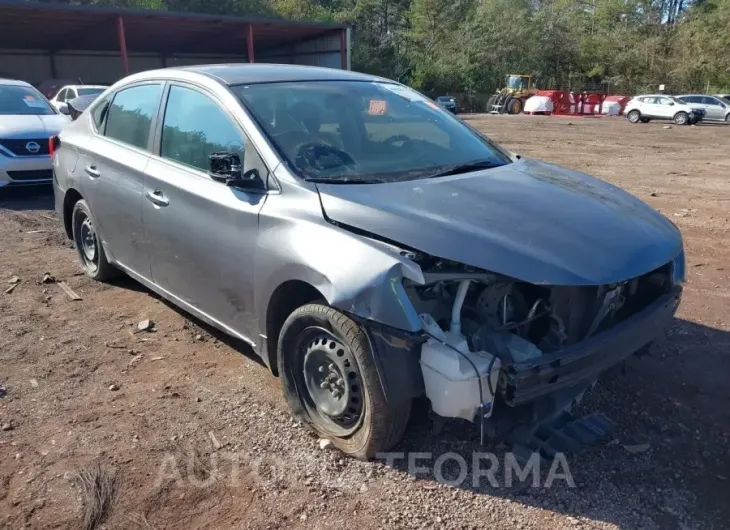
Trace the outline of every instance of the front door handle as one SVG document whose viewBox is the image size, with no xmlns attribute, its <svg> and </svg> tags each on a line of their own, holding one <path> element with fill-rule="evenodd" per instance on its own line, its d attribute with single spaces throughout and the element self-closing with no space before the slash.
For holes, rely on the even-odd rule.
<svg viewBox="0 0 730 530">
<path fill-rule="evenodd" d="M 158 188 L 153 191 L 147 190 L 145 193 L 148 200 L 154 204 L 161 207 L 168 206 L 170 201 L 164 197 L 163 193 Z"/>
<path fill-rule="evenodd" d="M 85 167 L 85 171 L 90 177 L 94 178 L 98 178 L 100 175 L 100 173 L 95 165 L 91 164 L 93 165 L 88 165 Z"/>
</svg>

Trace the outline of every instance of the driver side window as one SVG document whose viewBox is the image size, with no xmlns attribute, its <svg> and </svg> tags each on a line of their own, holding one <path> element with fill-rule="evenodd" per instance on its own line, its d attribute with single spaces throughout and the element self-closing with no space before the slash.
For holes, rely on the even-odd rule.
<svg viewBox="0 0 730 530">
<path fill-rule="evenodd" d="M 160 156 L 206 172 L 209 168 L 209 155 L 218 152 L 238 153 L 242 164 L 244 164 L 245 138 L 238 127 L 212 99 L 196 90 L 173 85 L 170 89 L 165 111 L 161 141 Z"/>
</svg>

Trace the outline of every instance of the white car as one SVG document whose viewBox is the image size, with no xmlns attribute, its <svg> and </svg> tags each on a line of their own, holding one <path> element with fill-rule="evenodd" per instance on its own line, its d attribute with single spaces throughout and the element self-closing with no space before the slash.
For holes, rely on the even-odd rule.
<svg viewBox="0 0 730 530">
<path fill-rule="evenodd" d="M 67 85 L 62 88 L 59 91 L 50 101 L 55 108 L 60 111 L 66 102 L 80 96 L 95 95 L 99 95 L 105 91 L 109 86 L 97 85 Z"/>
<path fill-rule="evenodd" d="M 25 186 L 51 183 L 53 177 L 49 138 L 59 133 L 63 126 L 70 121 L 68 117 L 61 114 L 51 106 L 46 98 L 36 89 L 28 83 L 16 80 L 0 79 L 0 189 L 9 186 Z"/>
<path fill-rule="evenodd" d="M 696 123 L 702 120 L 704 116 L 704 112 L 698 109 L 694 109 L 682 101 L 673 96 L 661 94 L 643 95 L 634 97 L 626 106 L 624 113 L 631 123 L 645 123 L 653 119 L 668 120 L 674 121 L 676 125 L 688 125 Z"/>
<path fill-rule="evenodd" d="M 718 97 L 706 95 L 683 95 L 677 97 L 694 109 L 705 110 L 704 120 L 719 121 L 730 123 L 730 102 Z"/>
</svg>

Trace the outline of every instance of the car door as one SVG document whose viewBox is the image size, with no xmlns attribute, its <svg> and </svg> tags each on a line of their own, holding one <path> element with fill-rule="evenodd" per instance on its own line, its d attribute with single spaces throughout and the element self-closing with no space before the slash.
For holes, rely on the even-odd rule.
<svg viewBox="0 0 730 530">
<path fill-rule="evenodd" d="M 642 116 L 654 118 L 662 117 L 660 112 L 659 107 L 656 103 L 657 98 L 653 97 L 645 97 L 640 99 L 641 104 L 640 111 Z"/>
<path fill-rule="evenodd" d="M 154 283 L 176 298 L 186 307 L 242 336 L 254 338 L 253 270 L 258 228 L 258 215 L 266 197 L 264 190 L 250 191 L 229 187 L 212 179 L 208 173 L 210 155 L 215 152 L 231 152 L 240 155 L 244 172 L 255 167 L 265 183 L 268 171 L 240 126 L 212 94 L 197 87 L 171 83 L 165 97 L 166 103 L 156 137 L 155 155 L 151 159 L 146 171 L 145 196 L 143 203 L 143 217 Z"/>
<path fill-rule="evenodd" d="M 714 120 L 724 121 L 725 115 L 725 109 L 724 104 L 721 104 L 721 102 L 715 98 L 710 96 L 702 96 L 703 105 L 706 111 L 705 119 Z"/>
<path fill-rule="evenodd" d="M 668 98 L 664 97 L 655 97 L 656 105 L 656 113 L 658 117 L 669 119 L 673 118 L 673 117 L 676 112 L 675 106 L 673 101 Z"/>
<path fill-rule="evenodd" d="M 83 180 L 83 190 L 89 204 L 107 252 L 116 263 L 146 279 L 151 277 L 142 223 L 142 207 L 145 175 L 144 171 L 150 157 L 149 147 L 152 140 L 152 125 L 155 121 L 160 105 L 163 89 L 163 82 L 148 82 L 125 87 L 109 97 L 106 102 L 92 110 L 92 116 L 100 128 L 87 145 L 81 145 L 77 170 L 84 173 L 78 177 Z"/>
</svg>

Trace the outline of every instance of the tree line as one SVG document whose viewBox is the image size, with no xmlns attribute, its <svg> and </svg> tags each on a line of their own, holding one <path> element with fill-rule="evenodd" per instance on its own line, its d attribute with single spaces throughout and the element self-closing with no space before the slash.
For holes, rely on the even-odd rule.
<svg viewBox="0 0 730 530">
<path fill-rule="evenodd" d="M 540 88 L 589 89 L 627 95 L 656 91 L 662 83 L 668 92 L 730 92 L 730 0 L 69 0 L 75 3 L 210 13 L 275 16 L 304 20 L 342 22 L 352 24 L 352 66 L 355 70 L 379 75 L 408 84 L 431 95 L 452 94 L 477 104 L 503 85 L 506 73 L 533 74 Z"/>
</svg>

